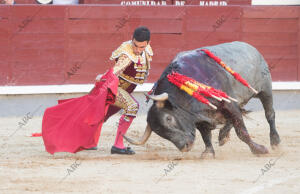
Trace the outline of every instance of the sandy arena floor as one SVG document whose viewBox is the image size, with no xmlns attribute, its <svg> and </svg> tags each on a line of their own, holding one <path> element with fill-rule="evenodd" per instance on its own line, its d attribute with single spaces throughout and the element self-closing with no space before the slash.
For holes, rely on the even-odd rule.
<svg viewBox="0 0 300 194">
<path fill-rule="evenodd" d="M 217 142 L 218 130 L 213 131 L 213 141 L 216 154 L 216 159 L 200 159 L 201 153 L 204 149 L 204 144 L 198 131 L 194 147 L 190 152 L 182 154 L 174 145 L 153 133 L 146 145 L 142 147 L 132 146 L 137 154 L 132 156 L 110 155 L 110 149 L 115 137 L 118 118 L 118 115 L 111 118 L 103 127 L 97 151 L 83 151 L 76 154 L 64 153 L 58 153 L 53 156 L 45 152 L 42 137 L 30 137 L 30 133 L 41 131 L 41 117 L 35 117 L 26 121 L 27 122 L 22 128 L 18 129 L 18 124 L 23 118 L 0 118 L 0 194 L 27 193 L 130 193 L 142 194 L 149 193 L 263 193 L 287 193 L 300 193 L 300 110 L 293 111 L 276 111 L 277 116 L 276 125 L 281 138 L 281 146 L 277 151 L 272 150 L 269 144 L 269 128 L 262 112 L 255 112 L 248 115 L 253 119 L 245 119 L 248 130 L 255 141 L 268 147 L 270 154 L 259 157 L 252 155 L 247 145 L 240 141 L 232 129 L 231 134 L 231 140 L 221 148 Z M 145 116 L 139 116 L 133 123 L 127 135 L 131 137 L 138 137 L 143 133 L 145 126 Z M 16 130 L 15 134 L 9 137 Z"/>
</svg>

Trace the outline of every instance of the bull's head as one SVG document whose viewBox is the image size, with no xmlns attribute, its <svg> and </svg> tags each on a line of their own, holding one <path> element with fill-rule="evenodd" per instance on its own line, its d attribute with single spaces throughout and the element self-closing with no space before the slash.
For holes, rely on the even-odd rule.
<svg viewBox="0 0 300 194">
<path fill-rule="evenodd" d="M 168 93 L 162 93 L 164 94 L 153 96 L 147 96 L 154 101 L 154 102 L 148 113 L 147 120 L 147 126 L 145 132 L 143 136 L 140 141 L 135 141 L 125 136 L 124 137 L 127 141 L 135 145 L 143 145 L 147 141 L 150 136 L 152 131 L 153 131 L 160 136 L 171 141 L 180 151 L 185 152 L 189 151 L 192 147 L 193 143 L 195 139 L 195 127 L 193 121 L 192 123 L 186 114 L 180 109 L 172 104 L 170 100 L 168 100 Z"/>
</svg>

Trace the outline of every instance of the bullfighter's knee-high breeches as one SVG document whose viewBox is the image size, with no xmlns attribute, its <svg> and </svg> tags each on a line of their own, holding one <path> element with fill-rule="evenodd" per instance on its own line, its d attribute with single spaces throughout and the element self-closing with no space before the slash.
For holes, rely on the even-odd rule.
<svg viewBox="0 0 300 194">
<path fill-rule="evenodd" d="M 128 117 L 136 117 L 139 107 L 139 105 L 137 101 L 126 91 L 120 87 L 118 87 L 118 90 L 115 103 L 114 102 L 114 106 L 116 106 L 124 110 L 125 119 L 129 120 Z"/>
<path fill-rule="evenodd" d="M 118 87 L 118 90 L 115 103 L 114 102 L 114 106 L 116 106 L 122 109 L 123 109 L 124 112 L 119 121 L 118 129 L 114 145 L 115 147 L 123 149 L 124 147 L 123 140 L 123 136 L 127 131 L 133 120 L 136 116 L 139 108 L 138 102 L 126 91 L 120 87 Z"/>
</svg>

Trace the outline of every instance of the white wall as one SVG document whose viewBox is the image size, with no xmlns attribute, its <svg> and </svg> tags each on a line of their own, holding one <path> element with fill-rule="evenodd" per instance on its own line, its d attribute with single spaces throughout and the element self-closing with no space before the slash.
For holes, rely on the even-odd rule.
<svg viewBox="0 0 300 194">
<path fill-rule="evenodd" d="M 252 5 L 300 5 L 300 0 L 252 0 Z"/>
</svg>

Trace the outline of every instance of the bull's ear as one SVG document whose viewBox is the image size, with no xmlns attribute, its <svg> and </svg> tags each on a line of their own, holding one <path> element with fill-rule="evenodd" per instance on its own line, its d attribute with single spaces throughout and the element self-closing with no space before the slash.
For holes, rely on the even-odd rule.
<svg viewBox="0 0 300 194">
<path fill-rule="evenodd" d="M 158 109 L 166 107 L 165 106 L 165 101 L 154 101 L 154 103 Z"/>
<path fill-rule="evenodd" d="M 173 110 L 173 106 L 174 107 L 170 101 L 169 100 L 165 100 L 163 101 L 154 101 L 154 103 L 158 109 L 165 108 L 171 110 Z"/>
</svg>

